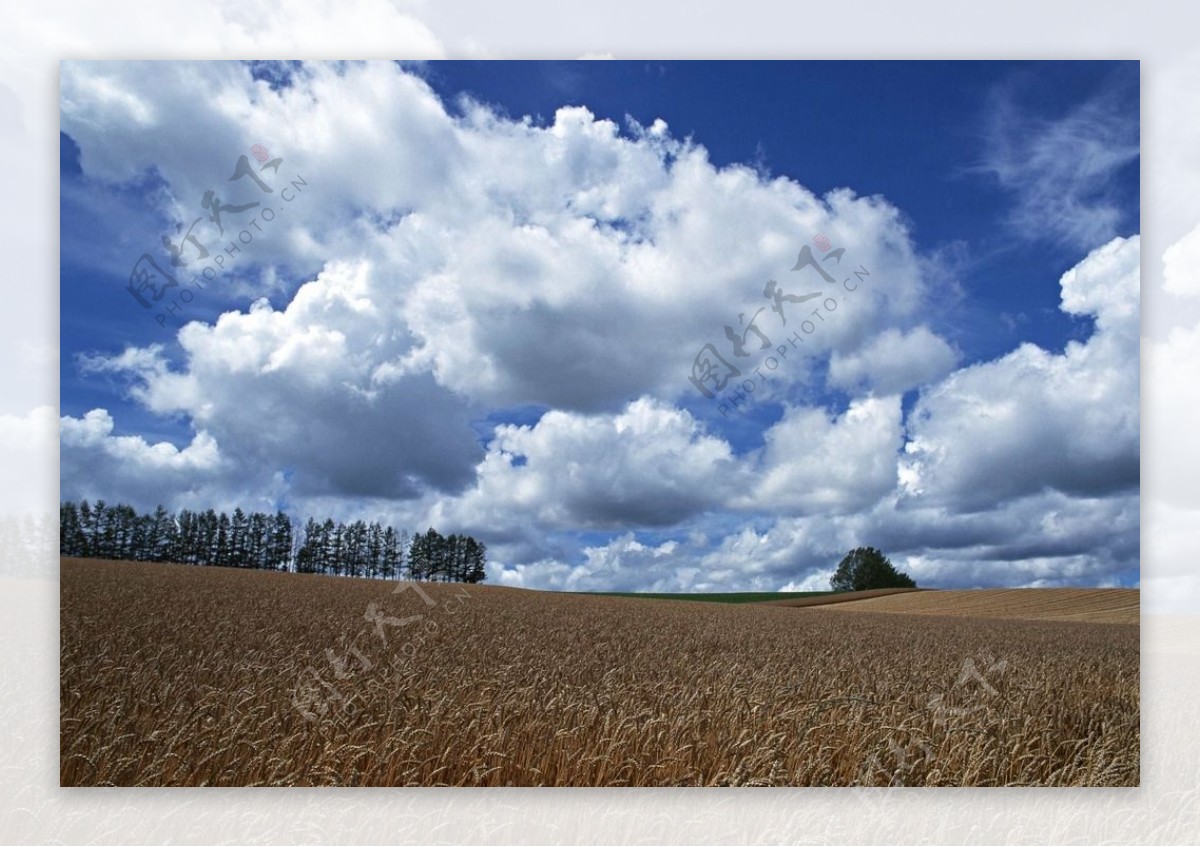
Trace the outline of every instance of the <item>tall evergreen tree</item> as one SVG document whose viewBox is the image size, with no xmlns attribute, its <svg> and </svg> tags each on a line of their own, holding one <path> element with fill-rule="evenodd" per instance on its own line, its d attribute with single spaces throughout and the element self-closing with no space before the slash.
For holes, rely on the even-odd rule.
<svg viewBox="0 0 1200 847">
<path fill-rule="evenodd" d="M 385 579 L 397 579 L 401 576 L 402 563 L 400 559 L 400 541 L 394 528 L 389 526 L 384 530 L 382 538 L 381 567 L 381 576 Z"/>
<path fill-rule="evenodd" d="M 80 521 L 80 507 L 71 501 L 60 504 L 59 540 L 60 555 L 80 557 L 84 555 L 84 537 Z"/>
<path fill-rule="evenodd" d="M 178 537 L 175 519 L 162 505 L 158 505 L 150 520 L 147 557 L 151 561 L 173 561 L 178 559 Z"/>
<path fill-rule="evenodd" d="M 432 581 L 446 581 L 446 551 L 445 538 L 431 526 L 426 533 L 426 540 L 429 562 L 429 571 L 428 578 Z"/>
<path fill-rule="evenodd" d="M 407 553 L 408 575 L 410 579 L 418 581 L 427 579 L 431 570 L 429 550 L 426 534 L 418 532 L 411 537 Z"/>
<path fill-rule="evenodd" d="M 307 521 L 304 528 L 304 539 L 297 554 L 296 565 L 297 572 L 304 573 L 317 573 L 319 565 L 318 551 L 320 540 L 320 526 L 315 519 L 310 517 Z"/>
<path fill-rule="evenodd" d="M 270 523 L 269 551 L 267 555 L 268 567 L 277 570 L 287 570 L 290 563 L 293 544 L 293 532 L 291 519 L 282 511 L 277 511 Z"/>
<path fill-rule="evenodd" d="M 469 583 L 479 583 L 486 579 L 486 546 L 472 537 L 467 537 L 465 545 L 465 572 L 462 580 Z"/>
</svg>

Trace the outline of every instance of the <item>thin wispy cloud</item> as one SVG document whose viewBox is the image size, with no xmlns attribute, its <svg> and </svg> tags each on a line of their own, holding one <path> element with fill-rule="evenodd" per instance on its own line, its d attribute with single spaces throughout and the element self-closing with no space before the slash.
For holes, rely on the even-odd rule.
<svg viewBox="0 0 1200 847">
<path fill-rule="evenodd" d="M 1034 114 L 1022 106 L 1021 99 L 1014 86 L 1002 86 L 994 92 L 987 112 L 984 155 L 975 172 L 992 176 L 1014 203 L 1006 222 L 1021 239 L 1031 241 L 1046 240 L 1074 248 L 1088 249 L 1137 228 L 1136 212 L 1120 198 L 1117 177 L 1139 160 L 1140 148 L 1137 114 L 1124 106 L 1115 92 L 1105 92 L 1059 116 L 1050 118 Z"/>
</svg>

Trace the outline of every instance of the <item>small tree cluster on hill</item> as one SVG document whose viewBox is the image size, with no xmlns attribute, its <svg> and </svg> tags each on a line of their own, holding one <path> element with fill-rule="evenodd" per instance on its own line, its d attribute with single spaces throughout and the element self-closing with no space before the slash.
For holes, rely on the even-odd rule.
<svg viewBox="0 0 1200 847">
<path fill-rule="evenodd" d="M 304 526 L 302 539 L 297 537 L 290 518 L 281 511 L 272 515 L 235 509 L 232 515 L 213 511 L 168 513 L 161 505 L 151 514 L 140 514 L 129 505 L 82 501 L 60 503 L 60 555 L 69 556 L 280 570 L 370 578 L 478 582 L 486 578 L 486 545 L 467 535 L 443 536 L 432 528 L 409 539 L 408 534 L 376 522 L 335 523 L 331 518 L 319 523 L 311 517 Z"/>
<path fill-rule="evenodd" d="M 858 591 L 885 588 L 915 588 L 917 583 L 905 573 L 899 572 L 882 552 L 872 547 L 860 547 L 849 552 L 840 562 L 830 582 L 833 591 Z"/>
</svg>

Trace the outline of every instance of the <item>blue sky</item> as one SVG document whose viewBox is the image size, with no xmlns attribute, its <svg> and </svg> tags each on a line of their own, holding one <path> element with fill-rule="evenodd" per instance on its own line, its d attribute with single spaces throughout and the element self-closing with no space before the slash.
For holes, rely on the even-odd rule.
<svg viewBox="0 0 1200 847">
<path fill-rule="evenodd" d="M 819 586 L 845 548 L 875 542 L 925 585 L 1128 584 L 1138 581 L 1137 458 L 1138 63 L 1132 62 L 451 62 L 343 65 L 70 63 L 63 64 L 61 157 L 63 495 L 179 506 L 282 506 L 302 515 L 356 516 L 472 532 L 490 544 L 495 582 L 546 588 L 752 590 Z M 825 231 L 872 280 L 732 415 L 687 384 L 693 355 L 708 341 L 731 356 L 721 328 L 760 307 L 767 277 L 791 290 L 796 252 Z M 146 251 L 166 262 L 158 239 L 204 214 L 200 195 L 215 187 L 226 204 L 262 198 L 246 180 L 228 182 L 236 160 L 259 142 L 283 162 L 269 177 L 278 190 L 300 175 L 305 185 L 237 256 L 182 312 L 192 324 L 158 323 L 125 290 L 131 266 Z M 212 253 L 223 236 L 201 221 Z"/>
</svg>

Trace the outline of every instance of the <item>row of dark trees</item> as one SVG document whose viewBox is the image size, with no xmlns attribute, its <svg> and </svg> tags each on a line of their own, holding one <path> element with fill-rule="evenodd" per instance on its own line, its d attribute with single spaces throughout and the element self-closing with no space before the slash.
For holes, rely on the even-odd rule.
<svg viewBox="0 0 1200 847">
<path fill-rule="evenodd" d="M 409 547 L 407 563 L 410 576 L 415 579 L 475 583 L 485 580 L 486 547 L 471 536 L 453 534 L 444 537 L 431 527 L 425 534 L 415 534 Z"/>
<path fill-rule="evenodd" d="M 160 505 L 153 513 L 138 513 L 131 505 L 84 501 L 60 504 L 59 546 L 61 555 L 68 556 L 222 566 L 374 578 L 477 582 L 485 580 L 486 546 L 468 535 L 443 536 L 433 529 L 412 536 L 376 522 L 336 523 L 329 518 L 322 523 L 309 518 L 301 536 L 286 513 L 245 512 L 238 507 L 231 515 L 213 510 L 169 512 Z"/>
<path fill-rule="evenodd" d="M 397 533 L 392 527 L 359 521 L 349 524 L 334 523 L 331 519 L 321 524 L 310 518 L 304 529 L 304 539 L 296 554 L 296 571 L 310 573 L 331 573 L 339 575 L 389 579 L 406 579 L 476 583 L 485 580 L 486 546 L 470 536 L 454 534 L 443 536 L 434 529 L 408 537 L 406 532 Z"/>
<path fill-rule="evenodd" d="M 159 505 L 152 514 L 139 513 L 127 504 L 108 505 L 103 499 L 92 504 L 84 500 L 79 503 L 67 502 L 60 504 L 60 551 L 62 555 L 140 561 L 154 561 L 278 570 L 286 569 L 292 558 L 293 536 L 291 520 L 282 511 L 272 515 L 256 512 L 248 514 L 239 508 L 230 515 L 213 511 L 195 512 L 185 509 L 174 515 Z"/>
</svg>

